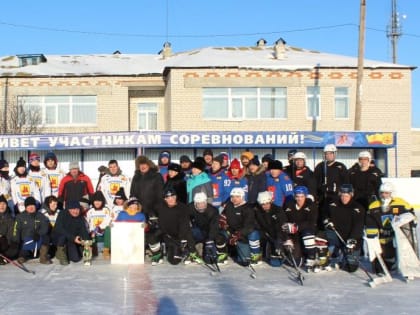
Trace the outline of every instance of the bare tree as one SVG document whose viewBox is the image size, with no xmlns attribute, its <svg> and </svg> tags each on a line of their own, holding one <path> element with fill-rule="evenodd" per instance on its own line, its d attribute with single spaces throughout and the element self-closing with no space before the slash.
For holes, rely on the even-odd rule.
<svg viewBox="0 0 420 315">
<path fill-rule="evenodd" d="M 3 123 L 2 130 L 3 134 L 37 134 L 41 133 L 43 129 L 42 122 L 42 112 L 41 108 L 37 107 L 31 107 L 27 106 L 22 102 L 16 101 L 18 102 L 9 102 L 7 108 L 6 113 L 0 112 L 0 117 L 3 117 Z"/>
</svg>

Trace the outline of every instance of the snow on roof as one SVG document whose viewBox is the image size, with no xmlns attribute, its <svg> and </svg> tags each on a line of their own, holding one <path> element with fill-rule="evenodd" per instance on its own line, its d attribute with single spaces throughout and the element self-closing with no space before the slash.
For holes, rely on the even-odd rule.
<svg viewBox="0 0 420 315">
<path fill-rule="evenodd" d="M 0 58 L 0 76 L 99 76 L 103 75 L 112 76 L 125 76 L 162 74 L 166 68 L 242 68 L 253 69 L 284 70 L 289 71 L 303 69 L 312 69 L 316 67 L 325 68 L 357 68 L 357 58 L 353 57 L 325 53 L 287 46 L 284 59 L 275 59 L 273 46 L 253 47 L 209 47 L 172 54 L 169 58 L 164 58 L 159 54 L 100 54 L 78 55 L 45 55 L 47 61 L 36 65 L 29 65 L 19 68 L 19 61 L 17 56 L 8 56 Z M 364 60 L 364 68 L 415 68 L 413 67 L 372 60 Z"/>
</svg>

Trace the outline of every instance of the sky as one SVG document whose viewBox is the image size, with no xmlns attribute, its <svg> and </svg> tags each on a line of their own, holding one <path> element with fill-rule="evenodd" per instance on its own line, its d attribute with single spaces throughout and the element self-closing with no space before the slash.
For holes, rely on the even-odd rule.
<svg viewBox="0 0 420 315">
<path fill-rule="evenodd" d="M 358 30 L 360 10 L 360 1 L 354 0 L 296 0 L 292 1 L 278 0 L 215 0 L 209 1 L 187 0 L 121 0 L 116 2 L 98 1 L 100 0 L 61 2 L 47 0 L 42 2 L 26 1 L 7 1 L 2 3 L 0 14 L 0 56 L 31 53 L 56 54 L 93 54 L 112 53 L 118 49 L 121 53 L 137 54 L 158 53 L 166 41 L 170 42 L 174 52 L 212 46 L 254 46 L 258 39 L 264 38 L 270 46 L 281 37 L 291 46 L 356 57 L 358 53 Z M 392 48 L 387 32 L 391 17 L 391 0 L 366 0 L 365 58 L 381 61 L 392 62 Z M 398 41 L 397 54 L 397 63 L 418 68 L 420 61 L 420 0 L 396 0 L 402 34 Z M 412 127 L 420 129 L 420 69 L 412 71 Z"/>
</svg>

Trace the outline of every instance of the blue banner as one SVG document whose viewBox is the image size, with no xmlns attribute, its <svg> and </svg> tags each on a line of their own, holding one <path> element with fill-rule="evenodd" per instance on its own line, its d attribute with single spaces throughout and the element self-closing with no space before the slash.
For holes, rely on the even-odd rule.
<svg viewBox="0 0 420 315">
<path fill-rule="evenodd" d="M 220 147 L 304 147 L 312 148 L 322 147 L 326 144 L 334 144 L 338 147 L 379 148 L 388 148 L 396 146 L 396 132 L 390 132 L 196 132 L 159 132 L 152 131 L 148 132 L 126 132 L 104 133 L 64 134 L 32 135 L 0 135 L 0 151 L 19 150 L 45 150 L 119 148 L 188 147 L 198 148 L 215 146 Z"/>
</svg>

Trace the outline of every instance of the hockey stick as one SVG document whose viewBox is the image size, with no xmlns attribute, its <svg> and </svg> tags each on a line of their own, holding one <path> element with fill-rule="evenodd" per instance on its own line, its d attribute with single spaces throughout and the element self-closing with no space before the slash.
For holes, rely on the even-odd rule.
<svg viewBox="0 0 420 315">
<path fill-rule="evenodd" d="M 303 286 L 304 277 L 298 267 L 295 259 L 293 255 L 293 249 L 290 247 L 288 247 L 287 250 L 287 252 L 290 256 L 289 260 L 288 258 L 289 263 L 292 262 L 292 265 L 296 273 L 296 279 L 298 283 Z"/>
<path fill-rule="evenodd" d="M 245 256 L 241 248 L 237 245 L 236 244 L 236 249 L 240 255 L 246 259 L 247 259 L 247 264 L 248 265 L 244 265 L 238 264 L 246 268 L 251 272 L 250 277 L 254 279 L 256 279 L 256 272 L 251 263 L 249 257 L 248 260 Z"/>
<path fill-rule="evenodd" d="M 359 267 L 367 276 L 369 278 L 368 283 L 371 287 L 375 287 L 377 283 L 378 284 L 384 282 L 388 282 L 386 281 L 382 281 L 381 277 L 374 278 L 368 271 L 361 263 L 358 259 L 358 265 Z M 344 240 L 340 233 L 336 230 L 334 226 L 331 228 L 337 236 L 343 246 L 347 246 L 347 244 Z M 346 251 L 344 249 L 343 253 L 344 257 L 348 264 L 348 259 Z M 379 258 L 382 260 L 382 257 Z M 382 263 L 381 266 L 382 268 Z"/>
<path fill-rule="evenodd" d="M 0 254 L 0 258 L 1 257 L 8 262 L 12 264 L 22 270 L 28 273 L 34 274 L 35 276 L 35 271 L 27 269 L 24 265 L 14 261 L 15 260 L 12 260 L 2 254 Z"/>
</svg>

